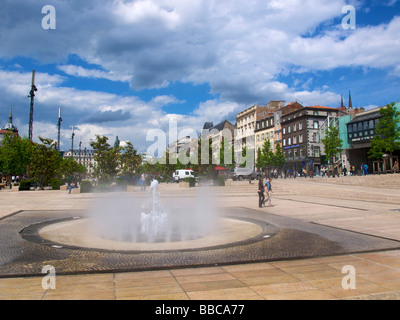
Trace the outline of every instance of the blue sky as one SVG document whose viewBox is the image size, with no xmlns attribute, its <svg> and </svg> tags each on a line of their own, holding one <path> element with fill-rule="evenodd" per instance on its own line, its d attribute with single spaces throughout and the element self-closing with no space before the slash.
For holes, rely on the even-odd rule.
<svg viewBox="0 0 400 320">
<path fill-rule="evenodd" d="M 234 122 L 237 113 L 255 104 L 263 105 L 271 100 L 300 101 L 305 105 L 339 106 L 341 94 L 347 106 L 349 89 L 352 95 L 353 106 L 371 108 L 399 100 L 400 76 L 400 1 L 289 0 L 285 1 L 267 0 L 240 1 L 236 0 L 107 0 L 87 1 L 37 0 L 3 0 L 0 19 L 0 125 L 6 124 L 11 105 L 15 124 L 23 136 L 28 133 L 30 79 L 32 70 L 36 70 L 38 91 L 35 103 L 33 135 L 36 141 L 38 136 L 56 139 L 58 108 L 62 107 L 62 150 L 70 149 L 71 128 L 75 127 L 75 138 L 87 147 L 96 134 L 108 136 L 111 144 L 116 138 L 131 141 L 139 151 L 145 151 L 152 142 L 146 141 L 148 130 L 159 129 L 168 132 L 170 121 L 176 121 L 180 130 L 187 128 L 200 132 L 204 122 L 211 121 L 216 124 L 226 119 Z M 342 8 L 347 5 L 354 6 L 356 14 L 356 28 L 347 30 L 342 28 Z M 44 30 L 42 8 L 49 4 L 55 8 L 56 29 Z"/>
</svg>

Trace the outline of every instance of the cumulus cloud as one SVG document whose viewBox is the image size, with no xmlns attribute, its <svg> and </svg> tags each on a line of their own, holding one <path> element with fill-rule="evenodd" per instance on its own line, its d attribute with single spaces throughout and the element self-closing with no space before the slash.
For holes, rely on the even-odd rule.
<svg viewBox="0 0 400 320">
<path fill-rule="evenodd" d="M 15 57 L 30 57 L 40 64 L 54 64 L 59 74 L 38 73 L 39 92 L 37 98 L 38 110 L 36 116 L 48 119 L 50 114 L 57 115 L 58 107 L 62 107 L 66 126 L 79 125 L 81 136 L 89 136 L 96 132 L 111 135 L 116 131 L 126 133 L 128 139 L 139 139 L 143 144 L 146 130 L 154 127 L 166 129 L 171 118 L 178 119 L 180 127 L 201 128 L 205 121 L 221 121 L 226 118 L 233 119 L 236 113 L 253 104 L 262 104 L 272 100 L 301 101 L 306 105 L 339 103 L 340 95 L 327 87 L 315 85 L 313 73 L 341 68 L 357 67 L 390 70 L 393 77 L 398 77 L 400 62 L 400 42 L 396 40 L 400 31 L 400 17 L 395 17 L 389 22 L 371 26 L 358 26 L 356 30 L 343 30 L 340 25 L 342 10 L 347 1 L 316 0 L 256 0 L 250 1 L 228 0 L 119 0 L 73 1 L 53 0 L 52 4 L 57 10 L 57 30 L 45 30 L 41 29 L 41 9 L 49 1 L 3 0 L 0 15 L 0 59 L 6 61 Z M 184 103 L 173 95 L 162 93 L 145 101 L 137 96 L 144 89 L 166 89 L 176 82 L 209 85 L 216 98 L 200 102 L 184 115 L 168 115 L 162 110 L 165 105 Z M 4 98 L 0 105 L 5 108 L 14 103 L 17 109 L 27 105 L 26 97 L 29 91 L 30 73 L 0 70 L 0 93 Z M 105 79 L 115 82 L 129 83 L 131 88 L 138 91 L 130 96 L 92 89 L 85 90 L 74 87 L 65 80 L 69 78 L 84 79 Z M 304 75 L 307 81 L 297 80 L 294 88 L 278 78 L 283 75 Z M 85 62 L 99 68 L 89 68 L 68 62 L 69 55 L 76 55 Z M 23 124 L 26 111 L 20 111 L 19 116 Z M 387 5 L 395 6 L 398 1 L 388 0 Z M 352 1 L 360 9 L 364 2 Z"/>
</svg>

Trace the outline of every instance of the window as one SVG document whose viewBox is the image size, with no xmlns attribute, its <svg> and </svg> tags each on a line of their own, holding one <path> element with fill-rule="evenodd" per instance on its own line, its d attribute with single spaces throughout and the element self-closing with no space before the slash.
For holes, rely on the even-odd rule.
<svg viewBox="0 0 400 320">
<path fill-rule="evenodd" d="M 374 129 L 374 120 L 370 120 L 369 123 L 369 129 Z"/>
</svg>

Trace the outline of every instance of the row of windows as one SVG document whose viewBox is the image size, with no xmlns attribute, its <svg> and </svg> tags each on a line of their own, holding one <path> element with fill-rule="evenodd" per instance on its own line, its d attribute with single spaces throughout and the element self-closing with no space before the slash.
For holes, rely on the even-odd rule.
<svg viewBox="0 0 400 320">
<path fill-rule="evenodd" d="M 368 131 L 360 132 L 350 133 L 348 134 L 349 138 L 350 139 L 369 136 L 373 136 L 375 134 L 375 130 L 366 130 Z"/>
<path fill-rule="evenodd" d="M 293 128 L 293 132 L 296 132 L 298 130 L 302 130 L 303 128 L 303 124 L 301 121 L 300 123 L 296 123 L 292 125 L 294 126 L 283 127 L 282 129 L 282 133 L 285 134 L 286 134 L 286 131 L 289 135 L 292 131 Z"/>
<path fill-rule="evenodd" d="M 271 127 L 274 125 L 274 120 L 273 118 L 269 118 L 269 119 L 258 121 L 256 126 L 257 130 L 264 128 Z"/>
<path fill-rule="evenodd" d="M 262 133 L 261 136 L 259 133 L 256 137 L 256 139 L 257 141 L 272 140 L 274 139 L 274 132 L 270 131 L 272 132 L 264 133 L 266 134 Z"/>
<path fill-rule="evenodd" d="M 375 128 L 379 121 L 379 119 L 374 119 L 376 120 L 371 120 L 357 123 L 349 124 L 348 127 L 348 133 L 352 133 L 364 131 L 371 130 Z"/>
<path fill-rule="evenodd" d="M 295 145 L 299 143 L 303 143 L 303 135 L 299 135 L 298 137 L 295 136 L 291 138 L 285 139 L 283 139 L 283 145 L 284 147 L 287 146 Z"/>
</svg>

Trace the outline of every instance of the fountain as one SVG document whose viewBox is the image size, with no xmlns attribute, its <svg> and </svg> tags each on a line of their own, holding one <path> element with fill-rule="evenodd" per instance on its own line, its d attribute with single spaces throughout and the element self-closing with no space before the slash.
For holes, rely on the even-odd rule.
<svg viewBox="0 0 400 320">
<path fill-rule="evenodd" d="M 65 221 L 54 222 L 40 229 L 39 236 L 43 239 L 58 246 L 86 248 L 119 252 L 152 252 L 186 250 L 195 250 L 232 245 L 258 237 L 264 233 L 264 226 L 246 219 L 225 216 L 216 206 L 214 201 L 213 190 L 206 188 L 197 188 L 196 192 L 171 197 L 161 200 L 158 180 L 153 180 L 147 193 L 127 194 L 108 194 L 96 200 L 87 217 L 78 217 Z"/>
</svg>

